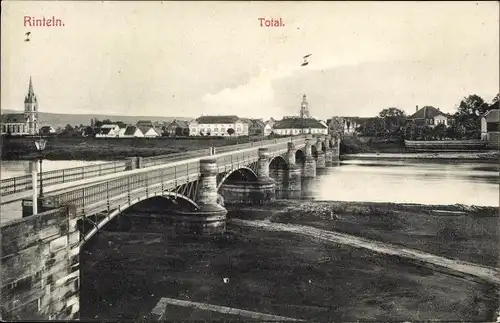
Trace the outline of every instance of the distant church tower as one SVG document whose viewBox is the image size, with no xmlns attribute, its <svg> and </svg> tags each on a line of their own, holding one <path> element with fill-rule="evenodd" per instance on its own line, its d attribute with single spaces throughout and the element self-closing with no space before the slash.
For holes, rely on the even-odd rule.
<svg viewBox="0 0 500 323">
<path fill-rule="evenodd" d="M 38 134 L 38 104 L 37 99 L 34 93 L 33 88 L 31 77 L 30 77 L 28 94 L 25 97 L 24 103 L 25 107 L 24 112 L 28 127 L 28 132 L 30 135 L 34 135 Z"/>
<path fill-rule="evenodd" d="M 306 96 L 304 93 L 302 102 L 301 104 L 300 117 L 303 118 L 310 118 L 308 107 L 308 103 L 306 97 Z"/>
</svg>

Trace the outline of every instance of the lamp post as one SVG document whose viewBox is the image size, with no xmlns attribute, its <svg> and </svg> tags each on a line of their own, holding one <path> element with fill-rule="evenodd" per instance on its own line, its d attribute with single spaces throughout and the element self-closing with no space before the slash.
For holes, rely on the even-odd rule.
<svg viewBox="0 0 500 323">
<path fill-rule="evenodd" d="M 38 141 L 37 139 L 35 142 L 36 149 L 39 151 L 40 177 L 40 190 L 39 197 L 42 198 L 43 198 L 43 175 L 42 164 L 43 160 L 42 155 L 42 151 L 45 149 L 47 140 L 46 142 L 41 136 Z"/>
</svg>

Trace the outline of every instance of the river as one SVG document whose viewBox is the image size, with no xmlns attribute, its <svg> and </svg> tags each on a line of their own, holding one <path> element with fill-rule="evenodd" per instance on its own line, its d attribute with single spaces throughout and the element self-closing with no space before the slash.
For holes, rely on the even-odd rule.
<svg viewBox="0 0 500 323">
<path fill-rule="evenodd" d="M 408 203 L 429 204 L 461 204 L 483 206 L 499 206 L 499 165 L 494 163 L 428 160 L 347 160 L 341 162 L 338 167 L 330 167 L 319 171 L 316 179 L 304 181 L 300 197 L 321 200 Z"/>
</svg>

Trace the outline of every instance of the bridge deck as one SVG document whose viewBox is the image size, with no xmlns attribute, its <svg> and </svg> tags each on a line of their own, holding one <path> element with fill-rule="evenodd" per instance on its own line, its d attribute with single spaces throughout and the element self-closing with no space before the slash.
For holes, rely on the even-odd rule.
<svg viewBox="0 0 500 323">
<path fill-rule="evenodd" d="M 94 177 L 61 184 L 51 185 L 44 188 L 44 192 L 46 196 L 61 194 L 66 192 L 70 192 L 91 186 L 116 180 L 139 174 L 145 174 L 166 168 L 187 165 L 193 162 L 197 162 L 204 158 L 211 157 L 215 158 L 219 160 L 225 156 L 231 156 L 247 152 L 255 151 L 259 148 L 278 148 L 273 152 L 276 153 L 286 151 L 286 144 L 283 148 L 283 145 L 292 140 L 288 137 L 287 140 L 273 141 L 272 143 L 260 142 L 252 147 L 249 148 L 217 153 L 211 156 L 205 156 L 185 159 L 185 160 L 169 162 L 161 165 L 153 166 L 116 173 L 106 175 L 98 177 Z M 23 199 L 29 198 L 33 195 L 31 190 L 29 191 L 21 192 L 1 197 L 1 205 L 17 202 Z M 20 213 L 17 217 L 9 216 L 6 222 L 0 219 L 0 223 L 4 224 L 11 220 L 22 216 Z M 293 141 L 300 146 L 305 143 L 299 139 Z M 232 161 L 232 156 L 230 161 L 237 165 L 240 163 L 236 160 Z"/>
</svg>

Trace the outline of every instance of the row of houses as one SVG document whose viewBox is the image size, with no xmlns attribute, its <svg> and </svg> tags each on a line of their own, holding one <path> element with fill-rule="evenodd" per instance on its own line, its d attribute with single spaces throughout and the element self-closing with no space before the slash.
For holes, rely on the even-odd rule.
<svg viewBox="0 0 500 323">
<path fill-rule="evenodd" d="M 328 133 L 328 128 L 325 122 L 310 118 L 289 117 L 285 117 L 281 120 L 277 121 L 272 118 L 268 120 L 243 118 L 233 115 L 219 116 L 202 116 L 189 122 L 178 120 L 173 121 L 162 129 L 157 126 L 151 121 L 141 121 L 134 125 L 129 125 L 125 127 L 121 127 L 117 124 L 106 124 L 85 133 L 88 136 L 93 135 L 97 138 L 114 138 L 119 137 L 123 138 L 142 137 L 152 138 L 162 136 L 217 136 L 221 137 L 246 136 L 268 136 L 272 134 L 281 135 L 295 135 L 303 133 L 322 134 Z"/>
</svg>

